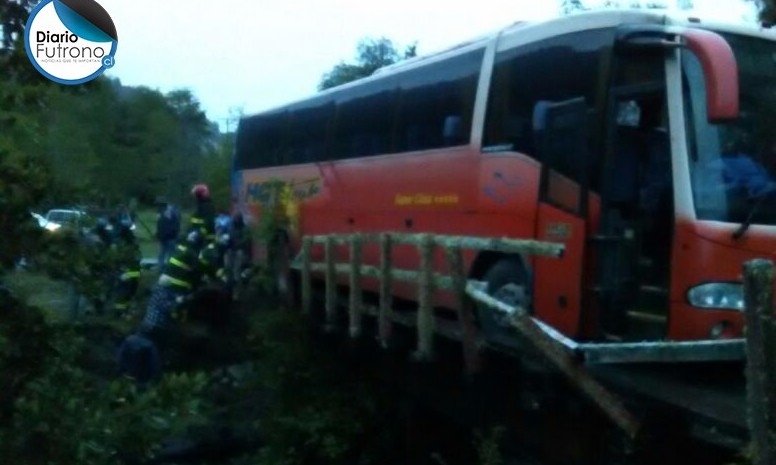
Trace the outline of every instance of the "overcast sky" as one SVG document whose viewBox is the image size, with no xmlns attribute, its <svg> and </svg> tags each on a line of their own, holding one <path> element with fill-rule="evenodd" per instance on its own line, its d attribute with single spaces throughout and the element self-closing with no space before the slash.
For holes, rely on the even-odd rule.
<svg viewBox="0 0 776 465">
<path fill-rule="evenodd" d="M 117 28 L 119 39 L 115 66 L 107 75 L 120 78 L 123 84 L 135 86 L 144 85 L 165 92 L 180 88 L 189 88 L 200 101 L 209 118 L 225 129 L 230 110 L 237 109 L 252 113 L 274 107 L 313 94 L 322 75 L 339 61 L 352 61 L 357 41 L 364 37 L 388 37 L 401 48 L 417 40 L 419 54 L 429 53 L 495 30 L 520 20 L 538 20 L 558 16 L 560 0 L 485 0 L 467 1 L 441 0 L 308 0 L 261 1 L 257 0 L 97 0 L 110 14 Z M 742 4 L 742 0 L 693 0 L 703 16 L 739 21 L 746 16 L 752 17 L 751 8 Z M 594 4 L 599 0 L 589 0 L 585 4 Z"/>
</svg>

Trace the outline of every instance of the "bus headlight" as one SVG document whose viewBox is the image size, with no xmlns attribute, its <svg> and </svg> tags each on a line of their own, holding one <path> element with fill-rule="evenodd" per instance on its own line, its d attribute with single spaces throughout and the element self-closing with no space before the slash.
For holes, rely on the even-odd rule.
<svg viewBox="0 0 776 465">
<path fill-rule="evenodd" d="M 689 303 L 695 307 L 713 309 L 730 309 L 744 311 L 743 285 L 739 283 L 729 283 L 717 282 L 699 285 L 689 289 L 688 294 Z"/>
</svg>

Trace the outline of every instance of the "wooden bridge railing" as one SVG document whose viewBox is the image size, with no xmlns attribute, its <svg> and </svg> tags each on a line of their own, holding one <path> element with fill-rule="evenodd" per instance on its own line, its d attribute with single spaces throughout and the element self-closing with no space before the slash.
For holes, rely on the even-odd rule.
<svg viewBox="0 0 776 465">
<path fill-rule="evenodd" d="M 752 443 L 752 463 L 756 465 L 771 465 L 776 463 L 776 316 L 773 305 L 774 263 L 769 260 L 757 259 L 746 262 L 743 266 L 747 361 L 746 375 L 747 383 L 747 416 Z"/>
<path fill-rule="evenodd" d="M 385 346 L 390 338 L 394 316 L 392 312 L 391 289 L 394 281 L 418 282 L 417 341 L 416 360 L 429 360 L 433 355 L 433 339 L 436 328 L 433 310 L 433 294 L 436 289 L 451 290 L 455 296 L 466 367 L 470 372 L 477 371 L 479 364 L 477 333 L 470 304 L 475 302 L 508 315 L 510 323 L 522 337 L 537 349 L 584 394 L 592 400 L 621 428 L 632 438 L 638 430 L 638 423 L 617 399 L 589 374 L 574 356 L 546 332 L 550 329 L 533 319 L 524 308 L 508 305 L 493 298 L 485 292 L 486 283 L 467 279 L 463 259 L 463 249 L 484 250 L 513 254 L 561 257 L 565 247 L 561 244 L 528 240 L 443 236 L 427 234 L 393 234 L 386 233 L 314 236 L 304 237 L 302 251 L 295 266 L 302 270 L 302 303 L 304 312 L 310 312 L 312 305 L 311 276 L 313 272 L 324 272 L 326 286 L 325 309 L 327 326 L 334 326 L 336 314 L 336 275 L 349 275 L 349 334 L 356 338 L 361 332 L 361 320 L 363 311 L 361 277 L 371 277 L 380 279 L 380 294 L 378 316 L 379 341 Z M 395 269 L 392 264 L 392 250 L 395 245 L 411 245 L 417 248 L 420 258 L 419 270 Z M 362 265 L 362 245 L 370 242 L 380 243 L 380 266 Z M 434 272 L 433 258 L 437 247 L 443 248 L 446 257 L 449 275 Z M 334 245 L 348 245 L 350 249 L 350 263 L 335 263 Z M 322 244 L 324 249 L 323 263 L 312 263 L 312 248 L 314 244 Z"/>
<path fill-rule="evenodd" d="M 592 376 L 569 349 L 559 342 L 563 337 L 530 316 L 525 309 L 507 304 L 491 297 L 486 291 L 486 283 L 466 279 L 462 251 L 466 249 L 495 251 L 505 253 L 558 257 L 563 253 L 564 245 L 530 240 L 461 237 L 424 234 L 394 234 L 386 233 L 314 236 L 304 237 L 302 250 L 294 266 L 302 271 L 302 309 L 309 314 L 312 306 L 311 274 L 323 271 L 326 285 L 325 309 L 327 326 L 334 326 L 336 314 L 336 275 L 349 275 L 349 334 L 356 338 L 361 332 L 361 320 L 363 312 L 361 277 L 379 278 L 380 294 L 378 316 L 379 340 L 385 347 L 390 339 L 393 319 L 391 292 L 393 281 L 418 282 L 418 310 L 415 323 L 418 333 L 416 359 L 427 360 L 432 357 L 435 320 L 433 310 L 433 294 L 436 289 L 451 290 L 455 295 L 466 366 L 471 371 L 476 371 L 479 364 L 476 330 L 469 305 L 473 301 L 507 315 L 509 324 L 533 346 L 630 437 L 635 437 L 640 425 L 623 404 Z M 753 464 L 776 464 L 776 343 L 776 315 L 773 304 L 774 264 L 768 260 L 752 260 L 743 267 L 746 329 L 747 391 L 748 420 L 753 443 Z M 420 256 L 420 270 L 395 269 L 392 264 L 392 250 L 395 245 L 411 245 L 416 247 Z M 380 266 L 363 265 L 362 255 L 364 243 L 379 243 Z M 433 260 L 437 246 L 444 248 L 450 275 L 435 273 Z M 348 245 L 350 249 L 350 263 L 336 263 L 334 245 Z M 323 263 L 312 263 L 312 249 L 314 244 L 324 245 Z"/>
<path fill-rule="evenodd" d="M 515 254 L 525 254 L 555 257 L 562 255 L 564 248 L 562 244 L 525 240 L 434 235 L 430 234 L 364 234 L 309 236 L 304 238 L 301 256 L 302 286 L 302 305 L 305 312 L 310 312 L 312 303 L 311 272 L 324 272 L 326 287 L 325 308 L 327 325 L 333 325 L 336 313 L 336 275 L 350 275 L 349 322 L 350 336 L 357 337 L 360 333 L 363 308 L 361 282 L 362 277 L 378 278 L 380 282 L 380 302 L 378 312 L 380 342 L 385 345 L 390 337 L 392 321 L 392 286 L 394 281 L 418 282 L 418 308 L 416 324 L 418 329 L 418 344 L 416 356 L 419 360 L 432 358 L 434 329 L 433 302 L 434 291 L 440 289 L 453 291 L 457 300 L 458 316 L 467 353 L 477 349 L 473 347 L 475 336 L 471 312 L 463 311 L 466 307 L 466 278 L 463 261 L 462 249 L 484 250 Z M 392 264 L 392 250 L 395 245 L 411 245 L 417 248 L 420 258 L 419 270 L 396 269 Z M 361 264 L 364 243 L 379 242 L 380 254 L 380 267 Z M 434 272 L 433 258 L 437 247 L 444 249 L 450 275 L 444 275 Z M 350 263 L 335 263 L 334 245 L 348 245 L 350 249 Z M 324 263 L 312 263 L 312 244 L 322 244 L 324 248 Z"/>
</svg>

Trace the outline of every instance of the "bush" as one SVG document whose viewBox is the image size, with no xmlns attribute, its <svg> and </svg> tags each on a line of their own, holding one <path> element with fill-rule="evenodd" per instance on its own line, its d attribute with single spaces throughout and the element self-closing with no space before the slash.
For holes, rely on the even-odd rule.
<svg viewBox="0 0 776 465">
<path fill-rule="evenodd" d="M 94 465 L 132 463 L 138 459 L 152 457 L 164 440 L 202 422 L 206 411 L 201 395 L 208 379 L 202 374 L 170 374 L 149 389 L 140 389 L 129 379 L 115 377 L 115 373 L 95 373 L 87 370 L 87 341 L 71 326 L 60 325 L 47 321 L 41 312 L 22 303 L 6 292 L 0 298 L 0 373 L 0 455 L 5 463 L 16 463 L 28 465 L 68 465 L 73 464 Z"/>
</svg>

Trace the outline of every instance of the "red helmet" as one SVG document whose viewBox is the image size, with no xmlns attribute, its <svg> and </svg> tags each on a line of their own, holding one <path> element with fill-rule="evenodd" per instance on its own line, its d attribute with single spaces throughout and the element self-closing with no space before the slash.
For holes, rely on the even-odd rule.
<svg viewBox="0 0 776 465">
<path fill-rule="evenodd" d="M 198 199 L 206 199 L 210 197 L 209 187 L 205 184 L 197 184 L 193 186 L 191 191 L 191 195 Z"/>
</svg>

